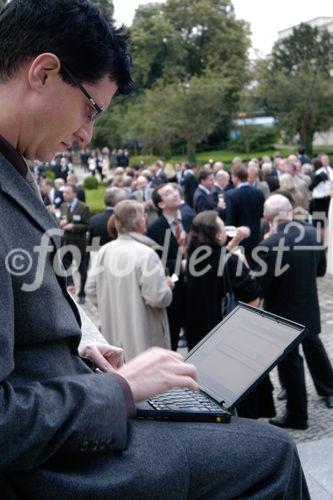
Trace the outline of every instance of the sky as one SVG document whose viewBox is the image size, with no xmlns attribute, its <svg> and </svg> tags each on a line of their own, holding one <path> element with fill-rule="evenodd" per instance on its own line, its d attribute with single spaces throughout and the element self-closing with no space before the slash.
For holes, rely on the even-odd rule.
<svg viewBox="0 0 333 500">
<path fill-rule="evenodd" d="M 247 20 L 250 24 L 252 35 L 252 46 L 255 51 L 259 51 L 258 55 L 267 55 L 270 51 L 274 42 L 277 40 L 277 36 L 278 31 L 282 30 L 317 17 L 333 17 L 333 6 L 331 0 L 314 0 L 307 2 L 303 0 L 232 0 L 235 10 L 237 18 Z M 129 26 L 131 24 L 135 10 L 139 4 L 149 3 L 149 0 L 114 0 L 115 12 L 115 19 L 120 23 L 124 23 Z"/>
</svg>

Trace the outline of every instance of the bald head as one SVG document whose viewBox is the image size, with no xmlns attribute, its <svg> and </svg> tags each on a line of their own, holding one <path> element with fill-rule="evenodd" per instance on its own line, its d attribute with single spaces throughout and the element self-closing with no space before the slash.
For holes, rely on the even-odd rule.
<svg viewBox="0 0 333 500">
<path fill-rule="evenodd" d="M 136 189 L 138 190 L 142 190 L 146 189 L 148 185 L 148 181 L 146 177 L 142 175 L 138 177 L 136 181 Z"/>
<path fill-rule="evenodd" d="M 269 222 L 274 222 L 292 220 L 293 215 L 293 211 L 292 206 L 289 200 L 285 196 L 278 194 L 270 196 L 265 202 L 264 207 L 264 215 L 265 219 Z"/>
</svg>

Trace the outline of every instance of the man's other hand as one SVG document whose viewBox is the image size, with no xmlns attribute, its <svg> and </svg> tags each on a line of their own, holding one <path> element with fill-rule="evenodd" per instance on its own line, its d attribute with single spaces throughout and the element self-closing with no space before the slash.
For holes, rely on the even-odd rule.
<svg viewBox="0 0 333 500">
<path fill-rule="evenodd" d="M 139 402 L 158 394 L 165 392 L 175 387 L 183 387 L 195 391 L 199 389 L 197 382 L 197 373 L 196 369 L 193 365 L 184 362 L 183 357 L 179 353 L 159 348 L 152 348 L 134 358 L 118 370 L 119 375 L 126 379 L 132 391 L 135 402 Z"/>
<path fill-rule="evenodd" d="M 116 370 L 122 367 L 124 362 L 124 353 L 123 349 L 108 344 L 98 343 L 91 343 L 79 348 L 79 353 L 81 357 L 87 358 L 91 361 L 103 372 L 108 372 Z"/>
</svg>

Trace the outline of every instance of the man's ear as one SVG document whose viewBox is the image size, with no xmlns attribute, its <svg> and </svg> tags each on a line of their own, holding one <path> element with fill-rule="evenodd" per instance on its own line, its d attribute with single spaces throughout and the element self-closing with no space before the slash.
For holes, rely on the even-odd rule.
<svg viewBox="0 0 333 500">
<path fill-rule="evenodd" d="M 28 70 L 28 79 L 31 89 L 37 92 L 41 92 L 51 83 L 55 81 L 59 78 L 59 76 L 61 65 L 59 58 L 55 54 L 49 53 L 42 53 L 32 61 Z"/>
</svg>

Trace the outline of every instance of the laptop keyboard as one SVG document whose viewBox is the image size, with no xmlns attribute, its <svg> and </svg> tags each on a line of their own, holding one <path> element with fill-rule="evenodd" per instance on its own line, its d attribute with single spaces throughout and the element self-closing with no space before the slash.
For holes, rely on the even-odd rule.
<svg viewBox="0 0 333 500">
<path fill-rule="evenodd" d="M 217 411 L 221 412 L 221 407 L 208 398 L 201 392 L 193 392 L 189 389 L 175 388 L 165 393 L 157 396 L 150 399 L 149 402 L 153 408 L 157 410 L 190 411 L 213 413 Z"/>
</svg>

